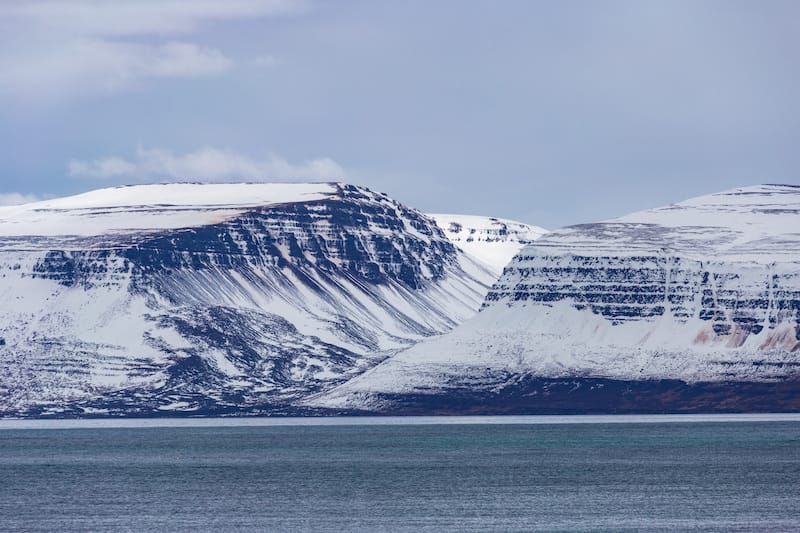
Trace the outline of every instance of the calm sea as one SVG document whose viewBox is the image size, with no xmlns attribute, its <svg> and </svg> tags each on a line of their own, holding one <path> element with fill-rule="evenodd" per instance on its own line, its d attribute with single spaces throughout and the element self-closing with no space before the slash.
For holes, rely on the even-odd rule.
<svg viewBox="0 0 800 533">
<path fill-rule="evenodd" d="M 800 416 L 649 417 L 532 417 L 234 420 L 138 420 L 134 421 L 0 422 L 0 529 L 4 531 L 184 531 L 188 532 L 249 531 L 700 531 L 737 532 L 800 531 Z"/>
</svg>

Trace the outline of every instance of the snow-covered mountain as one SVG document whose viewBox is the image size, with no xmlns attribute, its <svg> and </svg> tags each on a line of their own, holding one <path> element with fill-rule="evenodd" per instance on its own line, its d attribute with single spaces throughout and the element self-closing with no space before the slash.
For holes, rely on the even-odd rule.
<svg viewBox="0 0 800 533">
<path fill-rule="evenodd" d="M 488 267 L 499 277 L 505 267 L 522 247 L 533 242 L 548 232 L 543 228 L 500 218 L 469 215 L 435 214 L 429 214 L 450 240 L 458 247 Z"/>
<path fill-rule="evenodd" d="M 0 415 L 185 412 L 216 413 L 281 409 L 294 399 L 339 383 L 422 339 L 446 331 L 475 313 L 496 276 L 455 247 L 429 217 L 368 189 L 338 183 L 319 184 L 167 184 L 111 188 L 60 199 L 0 209 Z"/>
<path fill-rule="evenodd" d="M 554 231 L 521 250 L 486 297 L 482 311 L 447 334 L 425 340 L 311 402 L 317 405 L 401 412 L 553 412 L 599 410 L 775 410 L 800 408 L 800 186 L 766 185 L 731 190 L 594 224 L 578 225 Z"/>
</svg>

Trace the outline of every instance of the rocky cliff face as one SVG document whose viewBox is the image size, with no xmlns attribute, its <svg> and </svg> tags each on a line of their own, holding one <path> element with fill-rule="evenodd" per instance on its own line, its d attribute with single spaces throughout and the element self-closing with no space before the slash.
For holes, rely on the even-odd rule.
<svg viewBox="0 0 800 533">
<path fill-rule="evenodd" d="M 610 221 L 570 227 L 547 234 L 518 253 L 488 294 L 480 313 L 450 333 L 425 341 L 348 383 L 322 401 L 330 405 L 391 406 L 405 395 L 463 393 L 513 389 L 518 396 L 548 395 L 548 379 L 586 384 L 595 379 L 601 388 L 640 382 L 693 384 L 793 382 L 800 374 L 800 187 L 775 185 L 744 188 L 698 198 L 664 208 L 645 211 Z M 684 404 L 667 401 L 649 409 L 679 409 Z M 527 382 L 533 389 L 519 388 L 520 382 Z"/>
<path fill-rule="evenodd" d="M 777 351 L 792 352 L 800 350 L 800 229 L 800 186 L 765 186 L 734 190 L 602 223 L 571 227 L 541 241 L 516 257 L 498 284 L 489 293 L 483 306 L 488 308 L 497 304 L 514 307 L 525 303 L 546 308 L 561 302 L 578 312 L 586 310 L 609 323 L 614 339 L 621 344 L 645 346 L 655 349 L 668 344 L 677 348 L 742 349 L 751 353 Z M 669 338 L 645 338 L 626 334 L 639 323 L 653 324 L 657 321 L 671 324 Z"/>
<path fill-rule="evenodd" d="M 378 193 L 344 184 L 244 184 L 222 185 L 172 184 L 107 189 L 70 198 L 0 209 L 0 380 L 0 412 L 7 414 L 150 414 L 160 412 L 224 413 L 228 411 L 281 410 L 292 400 L 340 382 L 425 337 L 447 331 L 476 310 L 494 276 L 451 244 L 429 218 Z"/>
</svg>

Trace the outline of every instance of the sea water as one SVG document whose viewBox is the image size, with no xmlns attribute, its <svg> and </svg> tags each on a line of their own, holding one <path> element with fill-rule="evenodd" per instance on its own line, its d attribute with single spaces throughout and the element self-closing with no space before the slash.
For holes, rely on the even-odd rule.
<svg viewBox="0 0 800 533">
<path fill-rule="evenodd" d="M 575 417 L 377 418 L 71 421 L 0 421 L 0 531 L 215 531 L 677 531 L 800 531 L 800 419 L 796 416 L 648 417 Z"/>
</svg>

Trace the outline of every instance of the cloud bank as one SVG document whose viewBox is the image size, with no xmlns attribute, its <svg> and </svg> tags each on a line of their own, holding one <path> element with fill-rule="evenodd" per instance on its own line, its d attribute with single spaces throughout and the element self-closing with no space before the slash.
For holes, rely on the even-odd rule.
<svg viewBox="0 0 800 533">
<path fill-rule="evenodd" d="M 283 158 L 271 153 L 262 159 L 255 159 L 230 150 L 207 147 L 183 154 L 177 154 L 162 148 L 140 148 L 133 159 L 109 157 L 87 161 L 72 159 L 68 165 L 69 174 L 74 177 L 97 179 L 126 179 L 134 181 L 199 181 L 218 182 L 241 181 L 263 181 L 340 180 L 346 178 L 346 173 L 342 167 L 330 158 L 319 158 L 296 164 L 291 163 Z"/>
</svg>

